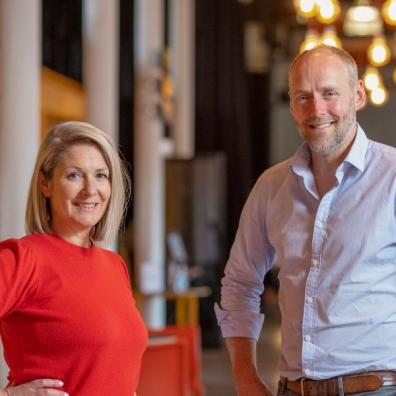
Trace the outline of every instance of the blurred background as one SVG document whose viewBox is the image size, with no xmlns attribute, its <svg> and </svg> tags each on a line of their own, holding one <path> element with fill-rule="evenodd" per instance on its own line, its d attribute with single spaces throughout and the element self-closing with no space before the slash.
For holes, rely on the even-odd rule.
<svg viewBox="0 0 396 396">
<path fill-rule="evenodd" d="M 150 331 L 150 345 L 144 358 L 139 396 L 233 395 L 229 362 L 213 312 L 213 303 L 219 299 L 220 281 L 244 201 L 258 176 L 268 167 L 292 155 L 301 142 L 289 112 L 287 77 L 289 62 L 301 51 L 322 42 L 344 48 L 355 58 L 368 93 L 369 102 L 358 115 L 358 120 L 370 138 L 395 146 L 396 74 L 396 0 L 33 0 L 0 0 L 0 239 L 23 235 L 24 211 L 28 185 L 40 139 L 58 122 L 71 119 L 85 120 L 108 132 L 117 144 L 127 164 L 133 183 L 133 193 L 124 228 L 111 248 L 120 252 L 129 266 L 136 301 Z M 259 371 L 275 390 L 280 341 L 277 302 L 277 278 L 275 269 L 267 275 L 262 307 L 266 320 L 259 344 Z M 1 370 L 3 384 L 8 370 L 3 362 Z"/>
</svg>

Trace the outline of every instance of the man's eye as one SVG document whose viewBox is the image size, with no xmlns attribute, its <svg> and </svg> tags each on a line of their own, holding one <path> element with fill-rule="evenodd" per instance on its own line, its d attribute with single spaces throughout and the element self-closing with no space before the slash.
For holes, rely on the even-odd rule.
<svg viewBox="0 0 396 396">
<path fill-rule="evenodd" d="M 337 92 L 333 91 L 328 91 L 327 93 L 326 91 L 326 96 L 330 97 L 338 95 L 337 94 Z"/>
</svg>

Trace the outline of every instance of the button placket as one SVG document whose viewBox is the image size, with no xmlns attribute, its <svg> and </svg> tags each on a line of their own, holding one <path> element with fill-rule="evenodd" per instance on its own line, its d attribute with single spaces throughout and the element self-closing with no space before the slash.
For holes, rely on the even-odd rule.
<svg viewBox="0 0 396 396">
<path fill-rule="evenodd" d="M 332 201 L 336 193 L 337 188 L 334 188 L 323 197 L 319 204 L 314 222 L 312 239 L 311 264 L 307 278 L 305 292 L 305 300 L 302 327 L 302 335 L 303 339 L 302 346 L 302 365 L 306 377 L 313 372 L 315 345 L 314 340 L 316 316 L 315 305 L 315 297 L 317 290 L 317 286 L 320 270 L 320 260 L 327 222 Z"/>
</svg>

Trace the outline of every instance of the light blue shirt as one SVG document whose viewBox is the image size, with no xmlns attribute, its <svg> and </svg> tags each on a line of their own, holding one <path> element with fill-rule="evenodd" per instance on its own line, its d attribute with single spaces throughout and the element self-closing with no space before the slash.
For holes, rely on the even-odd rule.
<svg viewBox="0 0 396 396">
<path fill-rule="evenodd" d="M 279 373 L 291 379 L 306 377 L 320 379 L 361 371 L 396 369 L 396 149 L 369 140 L 359 126 L 351 151 L 336 171 L 337 184 L 320 199 L 309 164 L 310 158 L 308 147 L 304 144 L 292 158 L 277 165 L 264 172 L 253 189 L 243 209 L 239 227 L 222 282 L 221 308 L 216 306 L 217 317 L 224 337 L 237 336 L 258 338 L 263 322 L 263 315 L 259 312 L 264 276 L 273 265 L 280 266 L 279 279 L 280 283 L 279 300 L 282 316 L 282 347 Z"/>
</svg>

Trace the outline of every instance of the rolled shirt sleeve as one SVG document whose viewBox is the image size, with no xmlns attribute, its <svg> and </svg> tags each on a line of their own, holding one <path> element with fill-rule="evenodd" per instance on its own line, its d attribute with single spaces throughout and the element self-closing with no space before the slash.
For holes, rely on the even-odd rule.
<svg viewBox="0 0 396 396">
<path fill-rule="evenodd" d="M 266 196 L 264 174 L 258 181 L 250 194 L 242 212 L 238 229 L 225 270 L 225 275 L 222 280 L 221 297 L 221 302 L 214 307 L 218 323 L 221 328 L 223 337 L 246 337 L 258 339 L 264 319 L 264 315 L 260 313 L 261 297 L 264 290 L 263 282 L 265 274 L 270 270 L 274 262 L 274 250 L 267 239 L 265 221 Z"/>
</svg>

